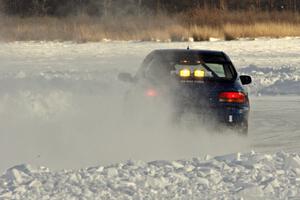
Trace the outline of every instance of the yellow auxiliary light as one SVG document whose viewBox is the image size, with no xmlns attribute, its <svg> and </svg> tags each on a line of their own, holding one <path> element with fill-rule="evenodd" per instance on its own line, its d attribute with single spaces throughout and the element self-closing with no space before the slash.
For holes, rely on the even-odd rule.
<svg viewBox="0 0 300 200">
<path fill-rule="evenodd" d="M 204 78 L 205 76 L 205 71 L 197 69 L 197 70 L 194 71 L 194 77 L 199 78 Z"/>
<path fill-rule="evenodd" d="M 180 77 L 185 78 L 187 78 L 191 76 L 191 71 L 188 69 L 181 69 L 179 73 Z"/>
</svg>

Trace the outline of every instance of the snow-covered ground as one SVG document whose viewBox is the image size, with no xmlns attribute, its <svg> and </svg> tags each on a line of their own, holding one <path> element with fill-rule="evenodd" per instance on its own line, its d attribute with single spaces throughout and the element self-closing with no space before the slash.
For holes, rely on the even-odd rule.
<svg viewBox="0 0 300 200">
<path fill-rule="evenodd" d="M 0 180 L 0 199 L 42 199 L 71 199 L 71 194 L 80 199 L 109 199 L 113 197 L 127 199 L 165 199 L 184 198 L 189 199 L 210 198 L 235 197 L 256 195 L 253 199 L 270 197 L 269 199 L 299 196 L 299 155 L 295 154 L 300 152 L 300 38 L 286 38 L 284 39 L 263 39 L 225 42 L 225 41 L 190 43 L 111 42 L 78 44 L 68 43 L 38 43 L 32 42 L 0 43 L 0 172 L 4 173 Z M 223 50 L 230 56 L 240 72 L 253 76 L 254 83 L 249 87 L 252 105 L 249 137 L 239 137 L 229 133 L 224 135 L 210 134 L 200 126 L 192 129 L 166 126 L 162 123 L 154 124 L 143 123 L 127 124 L 120 112 L 122 97 L 130 85 L 117 81 L 116 76 L 120 71 L 135 72 L 145 55 L 156 48 L 185 48 L 189 45 L 193 48 Z M 23 165 L 7 169 L 21 163 L 27 163 L 33 166 L 48 166 L 51 170 Z M 98 167 L 72 171 L 60 170 L 65 169 L 76 169 L 99 165 L 108 167 Z M 201 160 L 207 154 L 219 157 Z M 221 156 L 242 151 L 231 156 Z M 129 161 L 124 160 L 142 160 L 145 162 Z M 254 150 L 261 153 L 246 153 Z M 283 150 L 287 153 L 275 153 Z M 148 162 L 154 160 L 169 160 L 161 161 Z"/>
<path fill-rule="evenodd" d="M 22 165 L 16 166 L 6 171 L 0 179 L 0 199 L 7 199 L 106 199 L 173 199 L 266 199 L 293 199 L 300 196 L 300 159 L 299 154 L 288 154 L 281 152 L 271 155 L 252 152 L 245 154 L 234 154 L 212 158 L 207 157 L 203 158 L 196 158 L 189 160 L 167 161 L 153 161 L 148 163 L 140 161 L 128 161 L 104 167 L 94 167 L 78 170 L 67 170 L 56 172 L 52 172 L 46 168 L 35 168 L 28 165 Z"/>
</svg>

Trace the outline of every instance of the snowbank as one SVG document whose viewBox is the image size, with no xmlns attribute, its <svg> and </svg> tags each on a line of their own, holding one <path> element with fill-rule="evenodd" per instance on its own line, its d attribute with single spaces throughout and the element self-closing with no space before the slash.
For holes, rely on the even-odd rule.
<svg viewBox="0 0 300 200">
<path fill-rule="evenodd" d="M 272 67 L 258 67 L 254 65 L 249 66 L 241 69 L 238 71 L 242 74 L 246 74 L 252 76 L 254 82 L 250 86 L 252 94 L 256 94 L 258 95 L 262 94 L 271 95 L 300 95 L 300 68 L 290 66 Z"/>
<path fill-rule="evenodd" d="M 85 169 L 70 171 L 65 170 L 52 173 L 49 169 L 41 167 L 37 169 L 27 165 L 22 165 L 14 167 L 6 171 L 0 178 L 0 199 L 222 199 L 226 198 L 235 199 L 263 199 L 286 198 L 295 197 L 300 195 L 300 155 L 280 152 L 273 155 L 261 154 L 252 152 L 245 154 L 240 153 L 212 158 L 207 155 L 204 159 L 196 158 L 189 160 L 167 161 L 155 161 L 147 163 L 139 161 L 129 161 L 105 167 L 93 167 Z"/>
</svg>

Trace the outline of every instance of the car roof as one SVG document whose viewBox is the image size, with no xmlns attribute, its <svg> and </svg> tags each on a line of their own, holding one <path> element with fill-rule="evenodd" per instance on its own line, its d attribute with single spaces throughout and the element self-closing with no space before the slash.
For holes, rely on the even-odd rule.
<svg viewBox="0 0 300 200">
<path fill-rule="evenodd" d="M 220 55 L 224 55 L 224 52 L 223 51 L 209 50 L 190 49 L 157 49 L 159 50 L 154 50 L 153 53 L 190 53 L 207 54 L 212 54 L 214 55 L 218 54 Z"/>
<path fill-rule="evenodd" d="M 231 62 L 230 58 L 222 51 L 208 50 L 188 49 L 159 49 L 151 52 L 149 55 L 154 56 L 161 56 L 165 58 L 166 59 L 174 56 L 180 58 L 182 54 L 183 55 L 192 55 L 190 56 L 196 55 L 202 57 L 203 60 L 207 62 L 211 61 L 230 62 Z"/>
</svg>

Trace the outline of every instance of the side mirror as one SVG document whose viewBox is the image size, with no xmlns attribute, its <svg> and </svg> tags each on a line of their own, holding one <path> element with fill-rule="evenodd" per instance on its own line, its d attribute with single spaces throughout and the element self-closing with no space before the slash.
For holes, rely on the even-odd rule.
<svg viewBox="0 0 300 200">
<path fill-rule="evenodd" d="M 132 83 L 134 82 L 134 79 L 130 73 L 120 73 L 118 76 L 118 78 L 120 81 Z"/>
<path fill-rule="evenodd" d="M 240 78 L 241 82 L 243 85 L 247 85 L 252 83 L 252 78 L 249 76 L 245 75 L 241 75 Z"/>
</svg>

